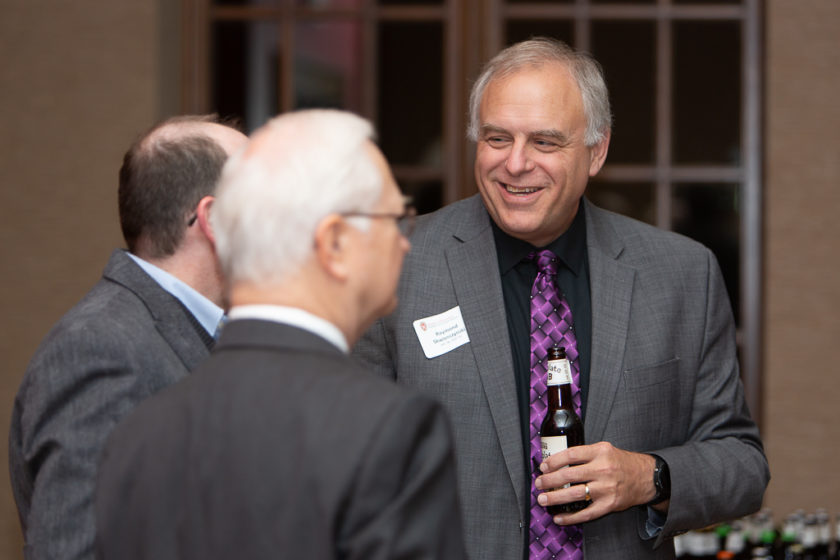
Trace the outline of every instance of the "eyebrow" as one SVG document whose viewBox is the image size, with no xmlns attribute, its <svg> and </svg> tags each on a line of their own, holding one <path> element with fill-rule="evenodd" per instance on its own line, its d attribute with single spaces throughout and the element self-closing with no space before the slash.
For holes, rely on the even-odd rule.
<svg viewBox="0 0 840 560">
<path fill-rule="evenodd" d="M 490 124 L 483 124 L 480 129 L 481 134 L 494 133 L 503 133 L 508 134 L 508 131 L 498 126 Z"/>
<path fill-rule="evenodd" d="M 538 137 L 549 138 L 553 139 L 560 144 L 565 144 L 569 142 L 568 136 L 556 129 L 548 129 L 535 131 L 529 134 L 530 138 Z"/>
<path fill-rule="evenodd" d="M 528 134 L 529 139 L 532 139 L 536 137 L 551 138 L 561 144 L 565 144 L 569 142 L 568 136 L 556 129 L 545 129 L 533 131 Z M 481 134 L 512 134 L 504 128 L 492 124 L 486 124 L 481 127 Z"/>
</svg>

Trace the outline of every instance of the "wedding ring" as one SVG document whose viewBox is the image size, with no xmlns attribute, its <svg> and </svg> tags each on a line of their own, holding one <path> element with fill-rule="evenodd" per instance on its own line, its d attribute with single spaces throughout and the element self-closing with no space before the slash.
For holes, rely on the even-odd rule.
<svg viewBox="0 0 840 560">
<path fill-rule="evenodd" d="M 590 494 L 590 490 L 588 484 L 585 484 L 585 500 L 587 501 L 591 501 L 592 499 Z"/>
</svg>

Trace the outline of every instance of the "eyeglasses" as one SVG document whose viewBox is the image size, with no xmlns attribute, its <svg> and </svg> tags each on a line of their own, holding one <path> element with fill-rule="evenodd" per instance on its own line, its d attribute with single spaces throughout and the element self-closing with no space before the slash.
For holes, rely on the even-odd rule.
<svg viewBox="0 0 840 560">
<path fill-rule="evenodd" d="M 197 213 L 194 213 L 189 219 L 187 223 L 187 227 L 191 227 L 196 221 L 197 219 Z"/>
<path fill-rule="evenodd" d="M 395 219 L 398 227 L 403 236 L 408 237 L 414 232 L 415 220 L 417 214 L 416 209 L 410 202 L 410 198 L 406 197 L 404 210 L 401 214 L 393 213 L 378 213 L 356 212 L 344 212 L 339 215 L 349 217 L 381 218 L 380 219 L 386 218 Z"/>
</svg>

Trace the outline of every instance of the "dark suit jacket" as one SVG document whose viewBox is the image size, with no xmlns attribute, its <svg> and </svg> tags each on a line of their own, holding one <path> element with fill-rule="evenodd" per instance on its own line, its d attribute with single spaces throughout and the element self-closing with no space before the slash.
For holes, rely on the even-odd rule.
<svg viewBox="0 0 840 560">
<path fill-rule="evenodd" d="M 586 443 L 605 441 L 627 450 L 660 454 L 671 467 L 672 497 L 666 524 L 658 539 L 644 540 L 645 506 L 613 514 L 584 525 L 585 557 L 591 560 L 674 557 L 671 536 L 678 531 L 744 515 L 759 508 L 769 474 L 759 435 L 745 405 L 736 356 L 735 330 L 731 309 L 718 266 L 710 251 L 694 241 L 597 208 L 586 202 L 587 246 L 590 271 L 592 314 L 592 351 L 585 428 Z M 489 217 L 478 195 L 447 207 L 419 220 L 398 290 L 399 309 L 372 327 L 355 348 L 362 363 L 407 385 L 418 387 L 443 402 L 453 421 L 460 490 L 468 554 L 473 559 L 520 560 L 528 531 L 524 523 L 529 501 L 524 489 L 525 470 L 517 396 L 498 263 Z M 426 359 L 411 322 L 443 312 L 459 305 L 470 342 L 436 358 Z"/>
<path fill-rule="evenodd" d="M 182 382 L 142 404 L 114 432 L 103 455 L 97 492 L 98 554 L 103 559 L 189 560 L 286 558 L 327 559 L 460 559 L 464 557 L 450 431 L 441 407 L 427 397 L 409 392 L 365 371 L 323 338 L 294 327 L 263 320 L 234 320 L 228 323 L 211 358 Z"/>
<path fill-rule="evenodd" d="M 179 301 L 165 291 L 123 251 L 114 251 L 99 281 L 85 297 L 56 324 L 39 347 L 27 369 L 14 404 L 9 441 L 10 476 L 25 538 L 25 556 L 28 560 L 93 558 L 94 526 L 93 497 L 97 462 L 104 442 L 117 421 L 142 400 L 183 377 L 207 355 L 210 338 Z"/>
</svg>

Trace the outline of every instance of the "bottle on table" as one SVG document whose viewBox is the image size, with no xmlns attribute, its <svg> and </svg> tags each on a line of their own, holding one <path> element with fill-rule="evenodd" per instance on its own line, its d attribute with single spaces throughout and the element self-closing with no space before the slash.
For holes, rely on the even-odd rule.
<svg viewBox="0 0 840 560">
<path fill-rule="evenodd" d="M 804 515 L 797 512 L 786 516 L 779 537 L 779 541 L 776 556 L 776 560 L 791 560 L 795 554 L 791 549 L 797 545 L 801 545 L 795 548 L 801 548 L 802 527 L 804 527 Z"/>
<path fill-rule="evenodd" d="M 835 514 L 835 529 L 834 546 L 832 554 L 832 560 L 840 560 L 840 513 Z"/>
<path fill-rule="evenodd" d="M 812 514 L 807 514 L 805 522 L 805 527 L 802 536 L 803 558 L 810 560 L 818 560 L 819 556 L 819 543 L 818 528 L 816 516 Z"/>
<path fill-rule="evenodd" d="M 727 534 L 723 549 L 733 553 L 734 560 L 749 560 L 750 556 L 745 533 L 742 524 L 737 521 L 731 524 L 731 528 Z"/>
<path fill-rule="evenodd" d="M 817 560 L 830 560 L 831 532 L 830 516 L 825 508 L 818 508 L 815 513 L 817 528 L 817 541 L 816 554 Z"/>
</svg>

